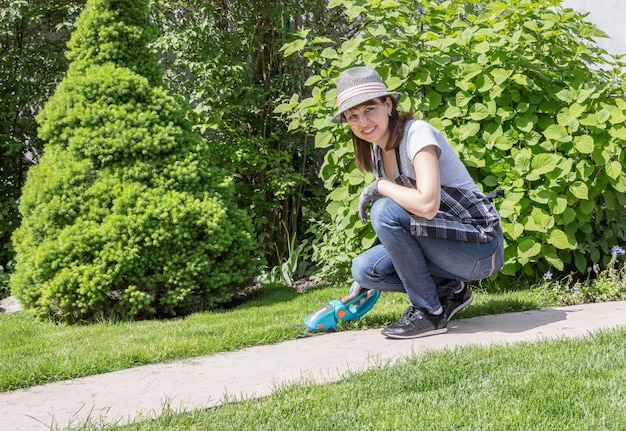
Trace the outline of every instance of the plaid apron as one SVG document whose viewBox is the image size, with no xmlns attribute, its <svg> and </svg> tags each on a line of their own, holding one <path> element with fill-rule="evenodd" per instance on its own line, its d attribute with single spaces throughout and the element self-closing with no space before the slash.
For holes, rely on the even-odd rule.
<svg viewBox="0 0 626 431">
<path fill-rule="evenodd" d="M 488 195 L 471 191 L 448 186 L 442 186 L 440 207 L 438 212 L 434 218 L 428 219 L 411 214 L 411 234 L 415 236 L 430 237 L 469 242 L 489 242 L 495 238 L 501 230 L 500 225 L 500 217 L 491 200 L 495 197 L 502 197 L 501 191 L 492 192 Z M 416 181 L 401 173 L 399 151 L 396 147 L 396 158 L 398 165 L 398 175 L 393 182 L 408 187 L 415 188 Z M 379 177 L 383 174 L 382 157 L 379 157 L 380 152 L 374 152 Z"/>
</svg>

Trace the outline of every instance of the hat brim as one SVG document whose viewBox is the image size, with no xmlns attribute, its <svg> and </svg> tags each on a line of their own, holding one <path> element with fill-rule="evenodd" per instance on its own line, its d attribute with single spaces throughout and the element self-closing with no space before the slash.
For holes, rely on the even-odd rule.
<svg viewBox="0 0 626 431">
<path fill-rule="evenodd" d="M 344 112 L 369 100 L 375 99 L 380 97 L 389 96 L 393 98 L 397 102 L 401 97 L 403 93 L 395 92 L 390 92 L 387 91 L 383 92 L 373 92 L 357 95 L 345 101 L 338 109 L 338 110 L 331 120 L 332 122 L 337 124 L 341 123 L 346 122 L 345 118 L 343 115 Z"/>
</svg>

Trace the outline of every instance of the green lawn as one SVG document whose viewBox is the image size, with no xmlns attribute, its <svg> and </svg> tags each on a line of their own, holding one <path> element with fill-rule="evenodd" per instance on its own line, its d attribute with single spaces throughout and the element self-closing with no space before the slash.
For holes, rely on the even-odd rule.
<svg viewBox="0 0 626 431">
<path fill-rule="evenodd" d="M 345 288 L 316 288 L 302 294 L 283 286 L 266 286 L 255 294 L 252 300 L 228 310 L 198 313 L 179 319 L 122 323 L 107 321 L 85 326 L 68 326 L 37 320 L 26 313 L 0 314 L 0 392 L 44 383 L 123 369 L 135 366 L 235 350 L 249 346 L 270 344 L 298 337 L 302 334 L 304 317 L 330 300 L 345 295 Z M 490 294 L 476 292 L 474 303 L 456 316 L 461 317 L 540 308 L 545 305 L 530 290 L 510 293 Z M 405 294 L 383 294 L 373 310 L 357 322 L 343 322 L 339 329 L 357 329 L 384 326 L 397 319 L 408 304 Z"/>
<path fill-rule="evenodd" d="M 144 431 L 171 430 L 349 430 L 517 430 L 558 431 L 625 430 L 626 423 L 626 329 L 599 333 L 584 339 L 518 344 L 512 347 L 496 346 L 488 348 L 467 347 L 441 352 L 432 352 L 389 367 L 380 367 L 349 376 L 337 383 L 325 385 L 293 385 L 279 389 L 275 394 L 263 399 L 229 403 L 218 408 L 186 414 L 167 412 L 156 420 L 119 427 L 108 427 L 107 430 Z M 85 430 L 102 428 L 84 426 Z"/>
<path fill-rule="evenodd" d="M 519 344 L 511 347 L 495 346 L 490 348 L 470 347 L 430 353 L 390 366 L 383 366 L 348 376 L 339 383 L 318 386 L 301 384 L 281 388 L 273 395 L 264 399 L 228 403 L 218 408 L 186 414 L 166 410 L 158 419 L 121 427 L 107 427 L 112 430 L 400 430 L 624 430 L 626 420 L 626 329 L 595 334 L 585 339 Z M 250 301 L 225 310 L 198 313 L 179 319 L 128 323 L 107 321 L 87 326 L 65 326 L 37 320 L 26 313 L 0 315 L 0 390 L 4 391 L 38 384 L 154 363 L 239 349 L 248 346 L 276 343 L 301 336 L 304 316 L 345 292 L 345 288 L 323 287 L 302 294 L 283 286 L 267 286 L 255 293 Z M 541 308 L 552 304 L 534 290 L 490 294 L 476 290 L 473 304 L 458 314 L 458 318 Z M 384 293 L 372 311 L 357 322 L 341 322 L 339 330 L 357 330 L 384 326 L 397 318 L 407 305 L 406 295 Z M 76 429 L 103 430 L 103 426 L 86 424 Z"/>
</svg>

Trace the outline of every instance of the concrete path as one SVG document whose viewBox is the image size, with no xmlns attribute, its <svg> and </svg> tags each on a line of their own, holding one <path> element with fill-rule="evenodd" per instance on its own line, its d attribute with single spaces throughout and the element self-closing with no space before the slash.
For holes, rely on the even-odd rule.
<svg viewBox="0 0 626 431">
<path fill-rule="evenodd" d="M 610 302 L 454 320 L 450 321 L 448 334 L 408 340 L 391 340 L 381 335 L 379 329 L 324 334 L 271 345 L 249 348 L 233 352 L 163 364 L 144 366 L 126 370 L 39 386 L 0 394 L 0 429 L 5 431 L 62 429 L 70 425 L 79 426 L 87 417 L 94 423 L 125 423 L 158 416 L 166 407 L 179 412 L 216 406 L 227 400 L 239 400 L 270 395 L 274 389 L 291 383 L 306 381 L 320 383 L 337 381 L 347 374 L 386 364 L 430 350 L 452 349 L 458 346 L 502 344 L 556 338 L 582 337 L 603 329 L 626 326 L 626 302 Z"/>
</svg>

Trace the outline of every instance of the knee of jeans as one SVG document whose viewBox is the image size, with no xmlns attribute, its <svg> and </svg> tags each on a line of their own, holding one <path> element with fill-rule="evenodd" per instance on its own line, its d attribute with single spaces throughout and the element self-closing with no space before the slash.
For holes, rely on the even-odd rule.
<svg viewBox="0 0 626 431">
<path fill-rule="evenodd" d="M 366 278 L 366 274 L 365 265 L 367 264 L 366 260 L 362 254 L 357 256 L 353 259 L 351 268 L 353 279 L 358 283 L 362 285 Z"/>
<path fill-rule="evenodd" d="M 382 225 L 386 225 L 393 224 L 397 222 L 396 212 L 394 207 L 399 206 L 392 199 L 388 198 L 381 198 L 374 203 L 371 208 L 370 213 L 370 217 L 372 225 L 375 231 Z"/>
</svg>

